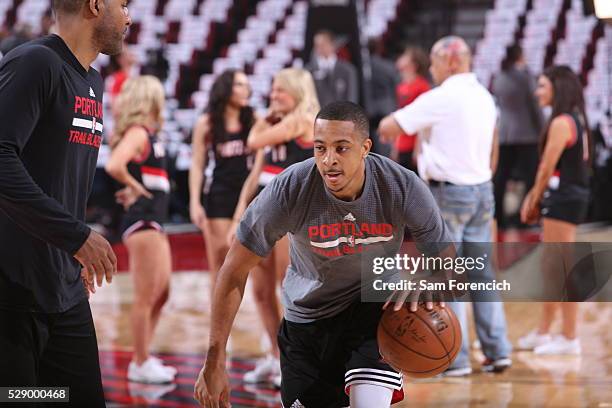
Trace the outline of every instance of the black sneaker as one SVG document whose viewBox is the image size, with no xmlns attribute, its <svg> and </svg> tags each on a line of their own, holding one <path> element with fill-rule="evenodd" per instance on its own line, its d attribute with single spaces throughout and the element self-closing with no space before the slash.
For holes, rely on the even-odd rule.
<svg viewBox="0 0 612 408">
<path fill-rule="evenodd" d="M 494 360 L 488 358 L 483 362 L 482 367 L 482 372 L 487 372 L 500 373 L 511 367 L 513 361 L 509 358 L 503 357 L 505 358 L 499 358 Z"/>
</svg>

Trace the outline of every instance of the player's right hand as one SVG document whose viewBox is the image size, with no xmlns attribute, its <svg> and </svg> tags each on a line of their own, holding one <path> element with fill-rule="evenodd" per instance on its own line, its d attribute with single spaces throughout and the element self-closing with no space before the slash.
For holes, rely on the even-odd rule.
<svg viewBox="0 0 612 408">
<path fill-rule="evenodd" d="M 190 203 L 190 218 L 192 223 L 196 226 L 201 229 L 204 227 L 202 227 L 205 217 L 205 212 L 203 206 L 198 202 L 193 202 L 195 203 Z"/>
<path fill-rule="evenodd" d="M 221 366 L 215 369 L 207 365 L 200 370 L 194 389 L 194 397 L 203 408 L 228 408 L 232 406 L 229 401 L 230 391 L 229 379 L 225 367 Z"/>
<path fill-rule="evenodd" d="M 91 277 L 95 276 L 96 282 L 100 288 L 105 277 L 108 284 L 111 283 L 113 277 L 116 273 L 117 269 L 117 259 L 108 241 L 101 235 L 93 230 L 91 230 L 90 234 L 85 242 L 74 256 L 81 264 L 85 270 Z"/>
</svg>

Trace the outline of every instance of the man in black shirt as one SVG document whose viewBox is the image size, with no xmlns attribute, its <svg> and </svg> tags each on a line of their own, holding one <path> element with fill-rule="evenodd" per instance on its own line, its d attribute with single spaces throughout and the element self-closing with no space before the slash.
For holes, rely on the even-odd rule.
<svg viewBox="0 0 612 408">
<path fill-rule="evenodd" d="M 84 224 L 86 204 L 91 188 L 103 129 L 102 106 L 103 82 L 99 73 L 89 66 L 100 53 L 113 54 L 120 52 L 126 30 L 131 23 L 125 0 L 53 0 L 59 33 L 26 44 L 11 51 L 0 61 L 0 368 L 0 386 L 70 386 L 70 403 L 75 406 L 104 406 L 96 337 L 82 274 L 89 290 L 95 291 L 94 277 L 100 287 L 105 277 L 109 284 L 116 271 L 116 259 L 108 242 Z"/>
</svg>

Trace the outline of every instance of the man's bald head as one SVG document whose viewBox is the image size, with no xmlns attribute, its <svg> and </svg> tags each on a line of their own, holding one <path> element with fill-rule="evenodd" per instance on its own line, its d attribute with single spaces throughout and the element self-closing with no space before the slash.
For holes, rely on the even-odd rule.
<svg viewBox="0 0 612 408">
<path fill-rule="evenodd" d="M 430 69 L 434 80 L 438 85 L 449 77 L 456 74 L 469 72 L 471 64 L 471 52 L 470 48 L 462 38 L 457 36 L 448 36 L 442 38 L 435 43 L 431 50 L 431 56 L 432 64 Z"/>
<path fill-rule="evenodd" d="M 461 37 L 455 36 L 448 36 L 442 38 L 436 42 L 432 48 L 432 54 L 441 55 L 439 56 L 448 57 L 452 56 L 459 57 L 471 57 L 471 51 L 469 47 L 465 41 Z"/>
</svg>

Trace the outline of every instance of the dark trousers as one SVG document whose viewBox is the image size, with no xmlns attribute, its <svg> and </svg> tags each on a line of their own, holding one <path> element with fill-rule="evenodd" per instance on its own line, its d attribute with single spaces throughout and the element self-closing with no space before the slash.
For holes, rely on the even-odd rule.
<svg viewBox="0 0 612 408">
<path fill-rule="evenodd" d="M 495 216 L 499 228 L 505 228 L 509 225 L 504 213 L 504 197 L 508 180 L 512 178 L 524 181 L 526 186 L 526 191 L 532 188 L 534 183 L 539 159 L 538 154 L 538 148 L 536 144 L 520 144 L 516 145 L 500 145 L 499 160 L 494 180 Z"/>
<path fill-rule="evenodd" d="M 96 335 L 89 304 L 87 300 L 62 313 L 45 313 L 0 309 L 0 386 L 31 387 L 69 387 L 70 403 L 61 406 L 86 407 L 105 407 L 105 403 L 101 378 Z M 14 404 L 23 407 L 28 404 Z"/>
</svg>

